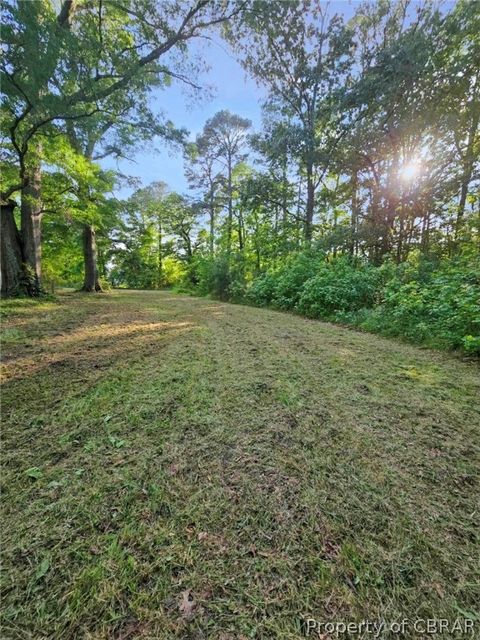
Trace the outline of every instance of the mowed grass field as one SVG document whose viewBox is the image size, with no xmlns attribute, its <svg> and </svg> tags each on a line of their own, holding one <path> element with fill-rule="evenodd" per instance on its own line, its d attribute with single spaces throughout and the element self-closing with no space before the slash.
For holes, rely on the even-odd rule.
<svg viewBox="0 0 480 640">
<path fill-rule="evenodd" d="M 302 618 L 312 617 L 320 621 L 479 617 L 480 426 L 478 365 L 455 357 L 292 315 L 161 292 L 122 291 L 99 295 L 65 294 L 57 302 L 3 301 L 2 638 L 173 639 L 303 638 Z"/>
</svg>

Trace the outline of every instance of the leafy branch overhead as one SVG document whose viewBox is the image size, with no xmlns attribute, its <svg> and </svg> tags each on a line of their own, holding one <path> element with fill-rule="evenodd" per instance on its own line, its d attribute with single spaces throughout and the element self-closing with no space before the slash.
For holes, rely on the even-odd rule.
<svg viewBox="0 0 480 640">
<path fill-rule="evenodd" d="M 200 35 L 203 30 L 224 22 L 241 9 L 240 3 L 200 0 L 194 3 L 180 1 L 153 3 L 146 0 L 139 2 L 117 2 L 103 0 L 94 11 L 72 0 L 65 0 L 57 17 L 50 2 L 35 2 L 5 3 L 3 36 L 6 44 L 6 54 L 2 60 L 2 85 L 7 97 L 4 107 L 9 141 L 19 162 L 19 181 L 5 189 L 4 200 L 29 182 L 25 164 L 30 142 L 36 133 L 52 123 L 87 118 L 105 109 L 104 101 L 120 92 L 150 91 L 152 87 L 168 83 L 173 78 L 190 82 L 185 57 L 187 41 Z"/>
</svg>

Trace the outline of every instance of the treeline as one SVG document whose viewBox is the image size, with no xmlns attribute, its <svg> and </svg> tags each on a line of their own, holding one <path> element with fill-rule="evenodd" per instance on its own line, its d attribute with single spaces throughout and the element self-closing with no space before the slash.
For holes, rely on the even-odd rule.
<svg viewBox="0 0 480 640">
<path fill-rule="evenodd" d="M 248 71 L 269 89 L 262 132 L 253 133 L 249 121 L 225 111 L 216 114 L 185 152 L 186 172 L 193 194 L 190 202 L 183 198 L 184 223 L 181 232 L 167 221 L 173 210 L 162 195 L 156 207 L 134 206 L 137 223 L 135 234 L 130 213 L 129 237 L 143 247 L 144 266 L 122 271 L 125 285 L 142 287 L 134 273 L 147 273 L 155 268 L 155 228 L 160 210 L 171 235 L 161 250 L 177 260 L 178 267 L 157 281 L 161 286 L 177 282 L 188 290 L 225 299 L 294 310 L 310 316 L 345 323 L 439 347 L 460 348 L 472 352 L 480 349 L 480 294 L 478 165 L 479 81 L 479 14 L 471 3 L 458 3 L 449 14 L 438 13 L 432 4 L 380 3 L 362 5 L 349 23 L 325 13 L 324 4 L 298 3 L 259 5 L 240 21 L 230 23 L 228 36 Z M 125 265 L 125 252 L 113 252 L 113 263 Z"/>
<path fill-rule="evenodd" d="M 29 259 L 30 236 L 39 237 L 39 219 L 44 215 L 44 266 L 50 276 L 62 282 L 76 282 L 84 271 L 84 289 L 101 289 L 102 278 L 116 286 L 153 288 L 174 285 L 225 299 L 269 305 L 443 347 L 480 349 L 479 229 L 480 15 L 477 2 L 459 1 L 446 10 L 431 1 L 390 0 L 361 3 L 348 21 L 318 0 L 185 3 L 105 2 L 85 7 L 66 1 L 57 17 L 43 7 L 34 21 L 22 1 L 9 8 L 6 67 L 8 151 L 6 165 L 13 182 L 2 202 L 2 220 L 9 220 L 7 238 L 17 238 L 20 269 L 10 290 L 39 290 L 38 253 Z M 240 115 L 221 111 L 208 121 L 195 140 L 149 111 L 149 89 L 174 79 L 195 84 L 186 42 L 216 25 L 244 68 L 267 92 L 260 132 Z M 101 171 L 94 161 L 109 154 L 120 156 L 154 134 L 183 148 L 189 195 L 172 194 L 162 182 L 137 189 L 127 201 L 119 202 L 107 194 L 120 177 Z M 19 60 L 38 46 L 41 56 L 18 69 Z M 125 43 L 112 38 L 118 25 L 125 25 Z M 33 81 L 39 58 L 45 60 L 43 78 Z M 20 214 L 14 215 L 14 193 L 21 194 Z M 78 224 L 83 224 L 83 251 L 78 241 Z M 22 233 L 15 235 L 12 223 L 19 219 Z"/>
<path fill-rule="evenodd" d="M 80 226 L 83 260 L 83 287 L 85 291 L 101 290 L 97 265 L 97 231 L 108 229 L 120 208 L 110 192 L 122 176 L 102 170 L 97 161 L 107 157 L 122 157 L 135 151 L 142 142 L 157 137 L 167 143 L 181 143 L 187 134 L 156 114 L 149 104 L 152 89 L 166 88 L 175 80 L 195 88 L 199 62 L 188 57 L 188 43 L 229 20 L 242 9 L 243 3 L 226 0 L 166 0 L 158 3 L 147 0 L 63 0 L 59 3 L 52 0 L 3 0 L 2 5 L 2 28 L 3 54 L 1 62 L 2 112 L 2 155 L 1 226 L 2 236 L 1 285 L 2 295 L 40 295 L 42 291 L 41 255 L 43 226 L 51 227 L 49 257 L 62 253 L 65 259 L 69 255 L 60 241 L 71 234 L 63 226 L 74 220 L 77 234 Z M 71 263 L 78 262 L 74 250 Z"/>
</svg>

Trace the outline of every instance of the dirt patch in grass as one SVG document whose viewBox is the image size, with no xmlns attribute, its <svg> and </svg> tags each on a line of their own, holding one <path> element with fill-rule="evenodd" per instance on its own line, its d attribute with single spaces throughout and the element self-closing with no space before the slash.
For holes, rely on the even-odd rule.
<svg viewBox="0 0 480 640">
<path fill-rule="evenodd" d="M 304 616 L 324 621 L 478 616 L 479 408 L 480 379 L 476 365 L 442 354 L 290 315 L 163 293 L 129 291 L 96 296 L 74 295 L 43 303 L 5 302 L 3 361 L 3 523 L 2 638 L 301 638 Z"/>
</svg>

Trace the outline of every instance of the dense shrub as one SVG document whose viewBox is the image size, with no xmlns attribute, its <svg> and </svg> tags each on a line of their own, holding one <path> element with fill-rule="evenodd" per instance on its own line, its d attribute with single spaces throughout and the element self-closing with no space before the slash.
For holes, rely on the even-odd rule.
<svg viewBox="0 0 480 640">
<path fill-rule="evenodd" d="M 175 286 L 183 280 L 187 272 L 187 268 L 184 262 L 178 259 L 176 256 L 171 255 L 164 258 L 162 268 L 162 286 L 169 287 Z"/>
<path fill-rule="evenodd" d="M 442 348 L 461 348 L 470 353 L 480 353 L 480 259 L 471 255 L 442 261 L 413 252 L 405 262 L 399 265 L 388 263 L 376 267 L 363 260 L 346 256 L 327 259 L 319 250 L 296 254 L 279 268 L 255 277 L 247 288 L 244 262 L 234 259 L 229 263 L 224 256 L 205 261 L 197 270 L 198 292 L 211 293 L 216 297 L 276 308 L 296 310 L 311 317 L 341 322 L 386 335 L 404 337 L 412 341 Z"/>
<path fill-rule="evenodd" d="M 214 297 L 223 300 L 241 301 L 245 300 L 246 292 L 245 278 L 244 274 L 245 270 L 243 261 L 239 256 L 234 256 L 229 260 L 226 255 L 222 254 L 214 257 L 198 257 L 191 262 L 185 276 L 182 284 L 184 290 L 188 290 L 193 287 L 195 292 L 202 295 L 210 294 Z"/>
<path fill-rule="evenodd" d="M 103 291 L 110 291 L 112 287 L 111 282 L 106 278 L 102 276 L 98 277 L 99 283 Z"/>
<path fill-rule="evenodd" d="M 325 262 L 319 267 L 315 275 L 306 281 L 303 285 L 297 307 L 299 311 L 309 316 L 334 320 L 339 312 L 352 311 L 372 307 L 379 296 L 382 282 L 382 273 L 381 269 L 356 261 L 345 258 L 340 258 L 329 263 Z"/>
<path fill-rule="evenodd" d="M 246 301 L 259 306 L 267 306 L 272 304 L 275 293 L 275 287 L 277 282 L 277 278 L 276 274 L 267 272 L 253 280 L 252 284 L 246 293 Z"/>
<path fill-rule="evenodd" d="M 413 341 L 446 348 L 462 347 L 470 352 L 480 352 L 480 266 L 479 261 L 457 259 L 446 263 L 431 273 L 428 279 L 423 281 L 411 279 L 406 283 L 397 278 L 390 280 L 385 287 L 384 300 L 375 313 L 363 320 L 360 324 L 365 329 L 377 331 L 389 335 L 401 335 Z"/>
<path fill-rule="evenodd" d="M 306 281 L 315 275 L 323 259 L 323 254 L 299 253 L 290 260 L 280 269 L 276 273 L 273 295 L 271 302 L 274 306 L 283 309 L 291 309 L 295 308 L 300 298 L 303 286 Z"/>
</svg>

